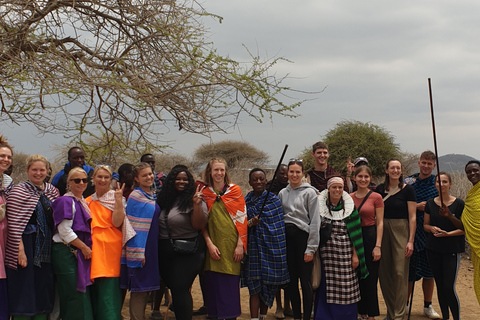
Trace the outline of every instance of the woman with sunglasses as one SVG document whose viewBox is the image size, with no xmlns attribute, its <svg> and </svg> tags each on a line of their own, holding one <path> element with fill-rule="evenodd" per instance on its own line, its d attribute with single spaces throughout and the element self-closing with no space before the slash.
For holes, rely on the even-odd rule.
<svg viewBox="0 0 480 320">
<path fill-rule="evenodd" d="M 131 320 L 144 320 L 148 293 L 160 289 L 160 282 L 158 258 L 158 244 L 159 226 L 158 221 L 160 212 L 160 208 L 156 203 L 156 196 L 151 187 L 154 181 L 154 176 L 151 166 L 147 163 L 143 162 L 136 165 L 133 172 L 135 189 L 131 193 L 127 202 L 126 215 L 136 234 L 131 239 L 126 242 L 125 247 L 122 253 L 120 275 L 120 288 L 131 290 L 129 307 Z"/>
<path fill-rule="evenodd" d="M 116 190 L 111 190 L 112 172 L 110 166 L 104 165 L 99 165 L 94 170 L 92 178 L 95 189 L 95 193 L 86 199 L 91 213 L 92 244 L 91 277 L 93 284 L 91 287 L 91 294 L 94 313 L 94 318 L 101 320 L 121 320 L 121 308 L 122 298 L 119 284 L 120 270 L 120 263 L 122 251 L 122 226 L 125 216 L 125 202 L 123 196 L 124 186 L 120 187 L 118 181 Z"/>
<path fill-rule="evenodd" d="M 54 277 L 51 259 L 51 248 L 54 225 L 51 203 L 59 197 L 58 191 L 53 185 L 44 182 L 48 169 L 48 162 L 46 158 L 40 155 L 34 155 L 27 158 L 27 170 L 28 180 L 15 186 L 7 197 L 7 205 L 8 233 L 6 247 L 6 257 L 9 312 L 13 319 L 29 319 L 33 317 L 37 319 L 47 319 L 47 314 L 52 311 L 54 299 Z"/>
<path fill-rule="evenodd" d="M 206 305 L 209 318 L 228 319 L 233 319 L 241 315 L 240 294 L 240 274 L 241 264 L 247 245 L 247 227 L 246 205 L 240 187 L 231 183 L 227 170 L 226 161 L 220 158 L 214 158 L 209 161 L 204 172 L 204 181 L 206 185 L 200 195 L 206 201 L 209 212 L 207 227 L 203 230 L 203 234 L 209 254 L 205 257 L 205 271 Z"/>
<path fill-rule="evenodd" d="M 309 184 L 301 181 L 304 174 L 303 162 L 299 159 L 291 159 L 288 165 L 288 176 L 289 184 L 279 192 L 279 197 L 282 203 L 285 223 L 287 251 L 287 263 L 290 276 L 290 282 L 288 286 L 292 307 L 294 319 L 300 319 L 302 314 L 301 307 L 301 302 L 298 284 L 298 279 L 300 279 L 302 289 L 303 303 L 303 320 L 309 320 L 311 316 L 313 301 L 313 292 L 311 284 L 311 277 L 313 265 L 313 257 L 318 247 L 319 241 L 319 230 L 320 224 L 319 205 L 317 197 L 317 190 Z"/>
<path fill-rule="evenodd" d="M 79 166 L 70 170 L 67 177 L 67 191 L 65 195 L 57 199 L 53 204 L 53 214 L 56 230 L 53 237 L 52 254 L 52 259 L 56 277 L 57 289 L 60 300 L 60 315 L 62 319 L 93 319 L 90 294 L 90 272 L 92 252 L 91 247 L 92 243 L 90 226 L 91 220 L 90 211 L 83 195 L 88 183 L 87 173 Z"/>
</svg>

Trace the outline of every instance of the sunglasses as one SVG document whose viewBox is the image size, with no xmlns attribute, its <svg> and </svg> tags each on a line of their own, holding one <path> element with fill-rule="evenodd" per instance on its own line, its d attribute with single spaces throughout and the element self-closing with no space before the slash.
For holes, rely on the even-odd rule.
<svg viewBox="0 0 480 320">
<path fill-rule="evenodd" d="M 70 179 L 70 181 L 74 181 L 75 184 L 80 184 L 80 182 L 84 182 L 82 183 L 87 184 L 88 180 L 88 178 L 78 178 L 74 179 Z"/>
</svg>

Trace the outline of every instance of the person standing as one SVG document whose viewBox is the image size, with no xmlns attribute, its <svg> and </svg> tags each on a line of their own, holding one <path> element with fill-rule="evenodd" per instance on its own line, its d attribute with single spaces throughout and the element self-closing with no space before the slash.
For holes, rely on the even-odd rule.
<svg viewBox="0 0 480 320">
<path fill-rule="evenodd" d="M 92 179 L 93 179 L 96 193 L 85 199 L 91 213 L 92 252 L 91 267 L 91 278 L 93 282 L 91 287 L 92 305 L 95 319 L 100 320 L 121 320 L 121 305 L 122 299 L 119 281 L 120 273 L 120 264 L 122 252 L 122 244 L 123 236 L 121 228 L 125 218 L 125 201 L 123 197 L 124 185 L 120 186 L 118 182 L 115 190 L 111 190 L 112 170 L 109 166 L 101 165 L 95 168 Z"/>
<path fill-rule="evenodd" d="M 207 206 L 202 197 L 203 188 L 196 185 L 193 177 L 185 165 L 176 165 L 168 174 L 158 198 L 157 203 L 161 209 L 161 213 L 159 221 L 159 266 L 160 276 L 171 291 L 176 320 L 192 320 L 193 302 L 190 289 L 205 260 L 205 244 L 200 231 L 206 226 L 208 217 Z"/>
<path fill-rule="evenodd" d="M 5 266 L 5 246 L 7 239 L 7 227 L 6 208 L 7 198 L 14 185 L 12 178 L 5 173 L 11 166 L 13 153 L 12 151 L 12 147 L 8 144 L 3 135 L 0 135 L 0 320 L 9 320 L 8 309 L 8 303 L 7 284 Z"/>
<path fill-rule="evenodd" d="M 203 234 L 209 254 L 205 257 L 205 269 L 206 306 L 209 318 L 228 319 L 234 319 L 241 315 L 240 294 L 240 276 L 241 262 L 247 249 L 247 219 L 245 202 L 240 187 L 232 183 L 228 174 L 225 160 L 221 158 L 213 158 L 208 163 L 203 176 L 206 187 L 203 191 L 203 197 L 206 201 L 209 212 L 207 227 L 203 230 Z"/>
<path fill-rule="evenodd" d="M 359 278 L 363 279 L 369 275 L 365 261 L 365 254 L 362 236 L 361 220 L 352 198 L 344 189 L 344 181 L 339 175 L 328 179 L 327 189 L 321 192 L 318 197 L 320 210 L 321 226 L 325 228 L 329 225 L 330 233 L 323 238 L 324 245 L 319 248 L 322 266 L 320 285 L 315 294 L 315 320 L 357 320 L 357 303 L 360 299 Z"/>
<path fill-rule="evenodd" d="M 329 177 L 334 176 L 340 176 L 340 173 L 328 164 L 328 159 L 330 155 L 328 147 L 325 143 L 320 141 L 316 143 L 312 146 L 312 152 L 311 154 L 315 162 L 315 166 L 310 170 L 306 172 L 307 177 L 307 181 L 320 192 L 327 188 L 327 182 Z M 349 190 L 346 184 L 343 189 L 348 192 Z"/>
<path fill-rule="evenodd" d="M 427 240 L 425 246 L 429 263 L 437 286 L 437 294 L 443 318 L 448 319 L 450 310 L 454 320 L 460 320 L 460 303 L 455 290 L 455 286 L 461 259 L 461 253 L 465 251 L 465 233 L 462 229 L 463 225 L 460 219 L 465 205 L 463 200 L 454 197 L 449 194 L 452 183 L 451 176 L 445 172 L 440 172 L 436 182 L 436 186 L 443 196 L 428 200 L 425 207 L 424 222 L 424 229 L 427 234 Z"/>
<path fill-rule="evenodd" d="M 90 294 L 90 287 L 92 283 L 90 276 L 92 249 L 91 225 L 90 210 L 82 195 L 87 185 L 88 177 L 85 171 L 78 166 L 69 171 L 67 182 L 67 193 L 52 203 L 55 232 L 53 237 L 52 252 L 52 261 L 56 279 L 56 285 L 60 303 L 60 315 L 62 319 L 81 320 L 93 320 L 92 306 Z"/>
<path fill-rule="evenodd" d="M 290 276 L 290 280 L 288 288 L 292 306 L 294 319 L 301 319 L 302 312 L 301 307 L 302 302 L 300 296 L 298 284 L 299 279 L 301 283 L 303 303 L 303 320 L 309 320 L 311 316 L 313 304 L 313 291 L 311 283 L 311 278 L 313 266 L 313 258 L 319 244 L 320 215 L 319 212 L 319 202 L 317 198 L 317 190 L 309 184 L 301 181 L 304 175 L 303 162 L 299 159 L 291 159 L 288 165 L 288 173 L 289 185 L 280 191 L 279 196 L 282 203 L 284 215 L 286 233 L 287 249 L 287 263 Z"/>
<path fill-rule="evenodd" d="M 247 209 L 249 230 L 248 235 L 248 253 L 242 274 L 242 286 L 248 286 L 250 297 L 250 310 L 251 318 L 265 320 L 268 308 L 272 306 L 278 287 L 289 282 L 286 255 L 285 225 L 281 203 L 279 198 L 265 189 L 266 183 L 266 174 L 262 169 L 254 168 L 249 172 L 249 185 L 254 189 L 245 198 Z"/>
<path fill-rule="evenodd" d="M 54 300 L 54 275 L 51 260 L 51 247 L 54 228 L 53 214 L 51 205 L 59 196 L 58 190 L 52 185 L 44 182 L 48 168 L 48 162 L 46 158 L 40 155 L 33 155 L 27 158 L 27 170 L 28 180 L 15 186 L 7 197 L 7 205 L 8 233 L 6 247 L 6 258 L 9 312 L 13 319 L 47 319 L 47 314 L 52 311 Z"/>
<path fill-rule="evenodd" d="M 387 161 L 385 169 L 385 182 L 377 187 L 376 191 L 383 197 L 384 203 L 384 230 L 381 247 L 382 255 L 379 267 L 379 275 L 380 285 L 387 309 L 387 320 L 403 320 L 406 313 L 406 303 L 408 295 L 408 281 L 409 259 L 413 252 L 414 248 L 414 243 L 416 223 L 416 199 L 415 192 L 412 186 L 408 185 L 403 182 L 402 165 L 398 159 L 393 158 Z"/>
<path fill-rule="evenodd" d="M 471 258 L 474 269 L 474 289 L 479 303 L 480 305 L 480 227 L 480 168 L 480 161 L 476 160 L 471 160 L 465 165 L 465 170 L 468 180 L 472 183 L 472 187 L 468 192 L 465 202 L 465 207 L 462 216 L 462 221 L 464 226 L 466 237 L 471 248 Z"/>
<path fill-rule="evenodd" d="M 282 289 L 278 288 L 275 300 L 276 300 L 276 306 L 275 317 L 278 319 L 284 319 L 286 315 L 293 316 L 290 304 L 290 299 L 287 290 L 287 285 L 283 286 L 282 285 Z M 265 189 L 278 196 L 278 193 L 288 185 L 288 168 L 286 164 L 281 164 L 275 177 L 271 180 L 267 182 Z M 284 305 L 282 306 L 281 296 L 282 290 L 284 293 Z M 270 191 L 270 186 L 273 182 L 273 184 Z"/>
<path fill-rule="evenodd" d="M 434 153 L 430 151 L 424 151 L 421 155 L 418 164 L 420 172 L 406 178 L 405 183 L 413 186 L 417 198 L 416 213 L 416 221 L 417 225 L 415 234 L 414 251 L 410 259 L 409 272 L 409 284 L 408 299 L 412 291 L 413 282 L 423 278 L 422 285 L 424 300 L 424 315 L 431 319 L 437 319 L 441 316 L 433 309 L 432 302 L 434 287 L 434 278 L 428 262 L 425 248 L 425 244 L 427 236 L 423 227 L 424 223 L 424 214 L 426 201 L 439 195 L 435 185 L 435 175 L 431 173 L 436 166 Z"/>
<path fill-rule="evenodd" d="M 158 261 L 158 238 L 159 230 L 158 221 L 160 212 L 160 208 L 156 203 L 156 196 L 154 192 L 151 188 L 154 178 L 150 165 L 142 162 L 134 167 L 134 172 L 135 188 L 130 195 L 127 204 L 126 215 L 136 234 L 125 244 L 122 254 L 120 272 L 120 288 L 130 290 L 130 303 L 129 307 L 131 320 L 144 320 L 147 301 L 147 297 L 150 291 L 158 290 L 160 286 L 160 281 Z"/>
<path fill-rule="evenodd" d="M 82 168 L 87 174 L 89 179 L 87 187 L 82 195 L 86 198 L 95 192 L 91 179 L 94 169 L 93 167 L 86 165 L 85 160 L 85 153 L 83 149 L 77 146 L 68 149 L 67 156 L 68 161 L 65 165 L 63 170 L 59 171 L 53 178 L 51 183 L 57 188 L 62 197 L 67 191 L 67 177 L 70 170 L 76 167 Z"/>
<path fill-rule="evenodd" d="M 377 290 L 378 286 L 378 271 L 381 255 L 381 247 L 383 234 L 384 203 L 381 195 L 369 189 L 371 183 L 372 173 L 368 166 L 364 165 L 355 168 L 354 176 L 357 190 L 351 194 L 351 196 L 358 211 L 361 219 L 363 242 L 365 250 L 365 259 L 369 274 L 366 278 L 359 280 L 361 300 L 358 303 L 358 312 L 362 320 L 374 320 L 374 317 L 380 315 L 379 311 L 378 294 Z"/>
</svg>

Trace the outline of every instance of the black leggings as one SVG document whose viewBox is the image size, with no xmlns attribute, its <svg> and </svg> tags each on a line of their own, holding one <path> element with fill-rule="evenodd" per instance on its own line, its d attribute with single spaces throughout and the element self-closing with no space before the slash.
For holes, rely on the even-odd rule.
<svg viewBox="0 0 480 320">
<path fill-rule="evenodd" d="M 168 239 L 163 239 L 159 240 L 159 260 L 160 276 L 170 290 L 172 295 L 172 302 L 175 312 L 175 316 L 177 320 L 192 320 L 193 302 L 190 289 L 204 262 L 205 254 L 205 244 L 203 238 L 198 236 L 199 244 L 197 251 L 192 254 L 178 254 L 173 251 L 173 247 Z"/>
<path fill-rule="evenodd" d="M 454 320 L 460 320 L 460 305 L 458 297 L 456 293 L 455 286 L 461 259 L 461 253 L 442 253 L 431 251 L 427 249 L 427 256 L 435 281 L 437 288 L 437 295 L 443 318 L 444 319 L 449 319 L 449 308 Z"/>
<path fill-rule="evenodd" d="M 376 226 L 368 226 L 366 227 L 362 227 L 363 242 L 365 251 L 365 261 L 370 275 L 367 278 L 359 280 L 361 299 L 358 303 L 358 313 L 362 315 L 367 315 L 370 317 L 374 317 L 379 315 L 379 308 L 377 287 L 378 281 L 378 275 L 379 261 L 373 261 L 372 252 L 376 244 Z"/>
<path fill-rule="evenodd" d="M 302 289 L 303 303 L 303 320 L 309 320 L 311 316 L 313 301 L 313 290 L 311 284 L 311 276 L 313 265 L 313 261 L 306 263 L 304 261 L 304 254 L 307 246 L 307 242 L 309 234 L 306 232 L 301 230 L 292 224 L 286 224 L 287 263 L 290 276 L 290 282 L 288 285 L 288 290 L 291 301 L 293 314 L 294 319 L 301 319 L 301 301 L 298 283 L 298 279 L 300 279 Z"/>
</svg>

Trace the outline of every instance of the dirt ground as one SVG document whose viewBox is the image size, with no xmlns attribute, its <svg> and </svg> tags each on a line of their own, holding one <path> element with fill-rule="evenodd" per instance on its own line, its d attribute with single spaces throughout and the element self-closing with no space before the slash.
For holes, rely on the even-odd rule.
<svg viewBox="0 0 480 320">
<path fill-rule="evenodd" d="M 463 320 L 475 320 L 480 319 L 480 307 L 477 301 L 473 286 L 473 268 L 470 259 L 462 259 L 456 288 L 460 300 L 461 308 L 461 316 Z M 423 316 L 423 296 L 421 288 L 421 282 L 417 282 L 414 291 L 414 298 L 412 310 L 411 320 L 424 320 L 428 318 Z M 242 288 L 241 293 L 242 315 L 237 319 L 250 319 L 249 312 L 249 297 L 247 288 Z M 194 301 L 194 310 L 198 309 L 203 303 L 199 284 L 197 279 L 192 288 L 192 294 Z M 380 310 L 381 315 L 375 319 L 382 320 L 386 315 L 386 310 L 380 288 L 379 289 Z M 268 312 L 267 319 L 271 320 L 275 320 L 275 304 Z M 440 314 L 440 310 L 435 290 L 433 302 L 434 309 Z M 122 313 L 125 318 L 129 320 L 128 311 L 128 301 L 126 301 Z M 166 319 L 175 319 L 174 312 L 169 311 Z M 151 312 L 151 307 L 147 305 L 146 319 L 148 319 Z M 161 312 L 164 317 L 167 309 L 162 302 Z M 204 320 L 207 316 L 196 316 L 192 319 L 199 320 Z M 449 319 L 452 319 L 451 314 Z"/>
</svg>

